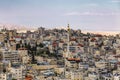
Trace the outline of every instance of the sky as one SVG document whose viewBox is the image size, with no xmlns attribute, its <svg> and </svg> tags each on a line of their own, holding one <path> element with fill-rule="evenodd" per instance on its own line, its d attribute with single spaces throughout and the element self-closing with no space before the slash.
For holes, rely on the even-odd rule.
<svg viewBox="0 0 120 80">
<path fill-rule="evenodd" d="M 66 27 L 69 22 L 71 28 L 76 29 L 86 30 L 93 31 L 120 31 L 120 0 L 0 0 L 0 23 L 5 24 L 11 24 L 29 26 L 36 27 L 40 27 L 40 26 L 48 28 L 62 28 Z"/>
</svg>

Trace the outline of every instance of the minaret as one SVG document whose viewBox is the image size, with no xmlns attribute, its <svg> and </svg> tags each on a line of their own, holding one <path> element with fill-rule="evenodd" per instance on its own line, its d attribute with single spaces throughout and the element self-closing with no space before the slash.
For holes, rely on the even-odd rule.
<svg viewBox="0 0 120 80">
<path fill-rule="evenodd" d="M 67 36 L 68 34 L 67 39 L 68 37 L 67 46 L 67 57 L 71 56 L 69 55 L 70 51 L 69 52 L 70 42 L 70 28 L 68 23 L 68 27 L 67 25 L 68 29 L 67 28 L 68 33 Z"/>
<path fill-rule="evenodd" d="M 67 53 L 65 54 L 67 54 L 64 58 L 65 63 L 64 66 L 64 76 L 65 76 L 67 64 L 67 58 L 69 58 L 69 53 L 70 53 L 69 49 L 70 43 L 69 45 L 70 39 L 69 41 L 70 35 L 70 28 L 68 23 L 68 25 L 67 28 L 68 26 L 67 31 L 67 40 L 68 38 L 67 43 Z"/>
</svg>

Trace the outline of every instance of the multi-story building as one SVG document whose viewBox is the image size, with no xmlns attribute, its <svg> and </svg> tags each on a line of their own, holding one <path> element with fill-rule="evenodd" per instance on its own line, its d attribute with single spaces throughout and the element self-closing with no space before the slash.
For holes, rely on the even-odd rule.
<svg viewBox="0 0 120 80">
<path fill-rule="evenodd" d="M 0 42 L 4 42 L 5 38 L 5 35 L 2 33 L 0 33 Z"/>
<path fill-rule="evenodd" d="M 0 72 L 0 80 L 12 80 L 12 74 L 11 74 L 7 72 L 6 73 L 2 72 L 1 74 Z"/>
<path fill-rule="evenodd" d="M 12 78 L 19 80 L 23 80 L 22 77 L 22 70 L 23 72 L 22 67 L 20 64 L 13 64 L 10 69 L 10 71 L 12 74 Z"/>
<path fill-rule="evenodd" d="M 17 32 L 17 30 L 9 30 L 8 33 L 9 38 L 16 36 Z"/>
<path fill-rule="evenodd" d="M 12 62 L 13 63 L 17 63 L 21 62 L 21 58 L 19 54 L 18 55 L 18 51 L 13 51 L 7 50 L 9 51 L 5 50 L 1 52 L 3 53 L 2 54 L 3 60 Z"/>
</svg>

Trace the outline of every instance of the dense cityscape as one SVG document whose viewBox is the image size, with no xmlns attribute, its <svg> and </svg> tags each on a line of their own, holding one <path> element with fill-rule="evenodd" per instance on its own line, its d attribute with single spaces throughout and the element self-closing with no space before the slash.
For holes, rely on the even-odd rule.
<svg viewBox="0 0 120 80">
<path fill-rule="evenodd" d="M 67 29 L 46 29 L 42 27 L 41 27 L 36 30 L 32 32 L 28 31 L 24 33 L 20 33 L 16 32 L 19 30 L 14 29 L 10 30 L 5 28 L 1 29 L 0 34 L 0 80 L 120 80 L 120 34 L 114 35 L 116 36 L 109 35 L 105 35 L 89 33 L 89 32 L 85 34 L 80 29 L 78 30 L 74 30 L 70 28 L 69 24 L 68 23 Z"/>
</svg>

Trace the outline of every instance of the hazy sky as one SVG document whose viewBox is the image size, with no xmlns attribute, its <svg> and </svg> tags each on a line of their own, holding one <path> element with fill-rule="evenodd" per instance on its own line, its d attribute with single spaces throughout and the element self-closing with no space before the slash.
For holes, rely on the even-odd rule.
<svg viewBox="0 0 120 80">
<path fill-rule="evenodd" d="M 120 31 L 120 0 L 0 0 L 0 23 L 10 24 L 23 25 L 32 26 L 36 27 L 41 26 L 49 28 L 59 27 L 66 26 L 69 22 L 70 26 L 74 29 L 89 30 L 102 31 L 100 30 L 106 31 L 104 30 L 111 31 Z"/>
</svg>

